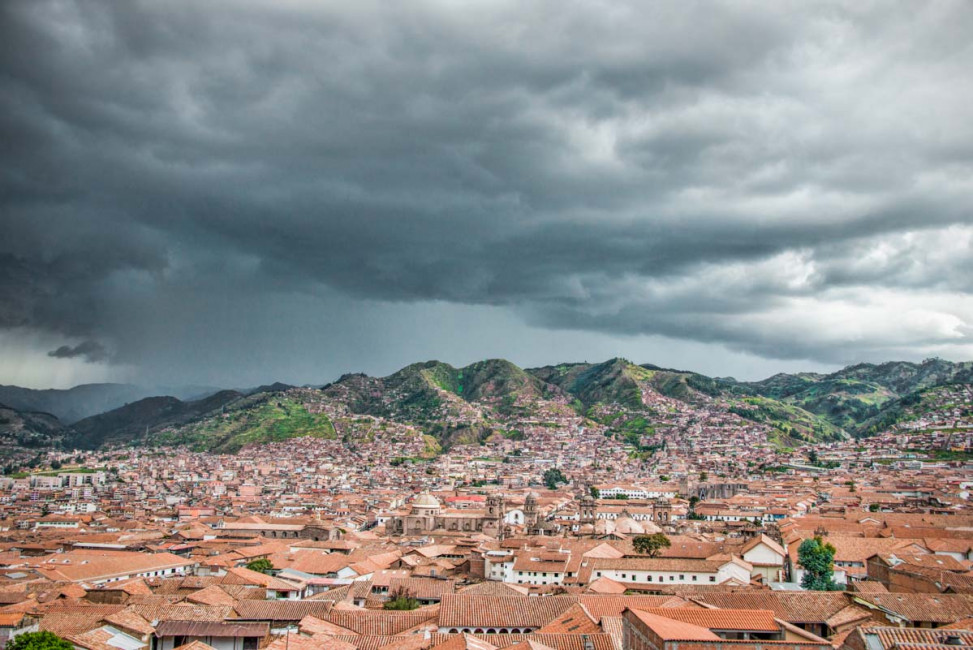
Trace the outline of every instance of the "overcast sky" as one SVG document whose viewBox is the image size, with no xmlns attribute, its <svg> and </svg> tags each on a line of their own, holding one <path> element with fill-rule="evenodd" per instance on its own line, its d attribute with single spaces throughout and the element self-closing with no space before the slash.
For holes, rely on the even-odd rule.
<svg viewBox="0 0 973 650">
<path fill-rule="evenodd" d="M 104 380 L 244 386 L 270 381 L 326 382 L 349 370 L 384 375 L 410 362 L 436 358 L 456 364 L 502 356 L 524 366 L 619 357 L 716 374 L 758 379 L 778 371 L 825 370 L 860 361 L 973 358 L 973 3 L 966 0 L 915 2 L 623 2 L 223 0 L 4 0 L 0 16 L 0 383 L 59 387 Z"/>
</svg>

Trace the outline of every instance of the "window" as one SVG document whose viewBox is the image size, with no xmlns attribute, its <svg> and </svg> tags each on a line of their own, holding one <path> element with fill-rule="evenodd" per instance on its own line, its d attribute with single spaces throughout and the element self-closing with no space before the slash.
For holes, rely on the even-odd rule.
<svg viewBox="0 0 973 650">
<path fill-rule="evenodd" d="M 710 582 L 714 582 L 716 581 L 716 577 L 714 576 L 709 576 L 709 580 Z"/>
<path fill-rule="evenodd" d="M 692 576 L 692 581 L 697 581 L 697 576 L 695 575 Z"/>
</svg>

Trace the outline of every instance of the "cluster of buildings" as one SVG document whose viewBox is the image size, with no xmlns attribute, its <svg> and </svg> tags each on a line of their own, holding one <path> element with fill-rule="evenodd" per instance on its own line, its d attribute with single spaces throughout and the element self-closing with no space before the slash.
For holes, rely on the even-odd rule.
<svg viewBox="0 0 973 650">
<path fill-rule="evenodd" d="M 694 407 L 648 392 L 655 415 L 650 426 L 624 437 L 611 427 L 611 407 L 584 419 L 568 407 L 518 414 L 506 431 L 431 454 L 431 441 L 417 428 L 331 410 L 335 439 L 303 438 L 245 448 L 235 456 L 145 447 L 93 452 L 51 452 L 45 460 L 63 469 L 0 478 L 0 646 L 21 633 L 47 629 L 86 650 L 272 650 L 431 649 L 709 650 L 943 648 L 973 644 L 973 469 L 963 422 L 930 422 L 868 438 L 795 449 L 768 442 L 768 428 L 717 407 Z M 806 591 L 799 547 L 816 537 L 832 547 L 834 591 Z M 649 552 L 641 545 L 647 538 L 659 542 Z M 457 425 L 471 414 L 457 411 Z"/>
</svg>

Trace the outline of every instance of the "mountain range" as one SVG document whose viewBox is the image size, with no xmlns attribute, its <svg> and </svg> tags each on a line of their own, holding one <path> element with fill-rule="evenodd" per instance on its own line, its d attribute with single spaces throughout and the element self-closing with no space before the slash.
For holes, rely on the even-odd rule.
<svg viewBox="0 0 973 650">
<path fill-rule="evenodd" d="M 145 389 L 130 385 L 94 384 L 63 391 L 39 391 L 3 386 L 0 393 L 0 449 L 6 456 L 29 453 L 48 446 L 89 449 L 126 444 L 185 445 L 202 450 L 233 452 L 245 445 L 306 435 L 337 439 L 336 421 L 342 431 L 373 429 L 357 425 L 366 421 L 385 427 L 405 427 L 426 436 L 431 453 L 453 445 L 483 442 L 497 435 L 515 439 L 525 422 L 556 422 L 578 417 L 607 426 L 618 435 L 629 435 L 637 428 L 650 429 L 670 399 L 684 408 L 716 410 L 768 426 L 769 436 L 785 445 L 870 435 L 897 422 L 922 393 L 945 385 L 973 383 L 973 364 L 931 359 L 920 363 L 898 362 L 853 365 L 831 374 L 804 373 L 775 375 L 762 381 L 746 382 L 631 362 L 618 358 L 599 363 L 569 363 L 525 369 L 500 359 L 482 361 L 460 368 L 436 361 L 412 364 L 384 378 L 350 373 L 322 387 L 296 387 L 278 383 L 246 390 L 203 390 L 197 399 L 167 395 L 140 395 Z"/>
</svg>

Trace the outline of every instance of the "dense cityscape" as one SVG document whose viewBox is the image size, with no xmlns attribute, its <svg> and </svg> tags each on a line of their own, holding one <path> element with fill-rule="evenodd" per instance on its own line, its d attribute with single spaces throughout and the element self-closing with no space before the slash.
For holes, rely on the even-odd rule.
<svg viewBox="0 0 973 650">
<path fill-rule="evenodd" d="M 668 372 L 628 365 L 607 384 L 599 372 L 622 367 L 616 359 L 584 370 L 601 392 L 575 385 L 572 390 L 594 403 L 571 408 L 573 393 L 534 389 L 535 370 L 521 374 L 506 363 L 489 362 L 476 383 L 469 368 L 458 371 L 475 398 L 437 374 L 424 385 L 352 376 L 320 389 L 270 386 L 175 425 L 170 411 L 151 425 L 145 412 L 154 397 L 98 416 L 125 430 L 123 415 L 137 409 L 146 431 L 134 441 L 119 442 L 117 431 L 99 430 L 108 442 L 87 450 L 65 447 L 69 432 L 53 450 L 15 452 L 0 483 L 2 640 L 46 630 L 85 650 L 289 648 L 474 648 L 593 649 L 666 648 L 834 648 L 854 650 L 968 644 L 973 640 L 973 392 L 968 384 L 947 384 L 908 394 L 886 409 L 898 421 L 874 435 L 800 443 L 794 423 L 754 418 L 731 393 L 675 392 Z M 316 418 L 313 431 L 244 444 L 232 454 L 216 451 L 214 420 L 255 424 L 267 401 L 298 406 L 275 416 L 277 425 Z M 366 385 L 385 415 L 352 413 L 348 386 Z M 436 392 L 428 420 L 409 408 L 419 388 Z M 422 364 L 401 371 L 429 379 L 441 366 Z M 477 436 L 454 435 L 473 421 L 489 423 Z M 612 400 L 634 386 L 638 402 Z M 906 368 L 922 374 L 939 361 Z"/>
<path fill-rule="evenodd" d="M 973 644 L 973 0 L 0 0 L 0 650 L 947 650 Z"/>
</svg>

